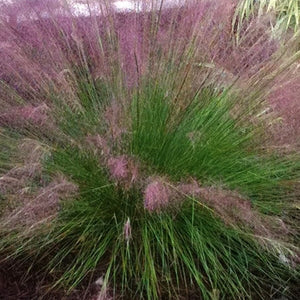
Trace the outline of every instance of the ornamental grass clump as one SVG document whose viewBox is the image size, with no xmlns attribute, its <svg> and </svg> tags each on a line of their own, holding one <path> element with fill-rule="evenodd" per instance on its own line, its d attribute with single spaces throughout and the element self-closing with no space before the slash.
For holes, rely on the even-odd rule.
<svg viewBox="0 0 300 300">
<path fill-rule="evenodd" d="M 134 9 L 120 12 L 112 0 L 81 1 L 80 10 L 69 1 L 36 1 L 1 2 L 0 35 L 0 206 L 1 219 L 0 263 L 11 262 L 18 268 L 25 268 L 27 277 L 35 269 L 39 278 L 48 278 L 47 289 L 41 296 L 59 290 L 69 293 L 93 281 L 101 282 L 98 298 L 127 299 L 215 299 L 219 298 L 244 299 L 281 297 L 293 298 L 299 277 L 299 252 L 295 220 L 288 216 L 298 210 L 300 160 L 298 150 L 280 151 L 274 146 L 274 132 L 279 132 L 276 121 L 281 110 L 276 113 L 277 84 L 298 61 L 300 54 L 286 50 L 297 42 L 297 36 L 279 41 L 273 39 L 268 27 L 260 18 L 244 23 L 238 46 L 231 26 L 235 11 L 235 1 L 189 1 L 173 6 L 163 1 L 134 1 Z"/>
</svg>

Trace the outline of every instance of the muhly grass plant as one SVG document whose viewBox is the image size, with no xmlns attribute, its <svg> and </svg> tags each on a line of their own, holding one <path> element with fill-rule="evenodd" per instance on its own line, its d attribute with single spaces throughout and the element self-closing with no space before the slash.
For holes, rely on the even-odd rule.
<svg viewBox="0 0 300 300">
<path fill-rule="evenodd" d="M 299 53 L 287 51 L 297 40 L 297 35 L 290 39 L 274 40 L 261 18 L 245 24 L 237 46 L 231 26 L 235 10 L 234 1 L 186 1 L 181 5 L 171 7 L 160 1 L 135 1 L 135 11 L 118 12 L 111 1 L 86 1 L 86 11 L 77 14 L 67 1 L 15 1 L 1 6 L 0 39 L 0 99 L 1 103 L 0 126 L 0 163 L 1 261 L 12 261 L 30 270 L 38 268 L 40 276 L 51 275 L 51 290 L 61 288 L 70 293 L 87 278 L 98 281 L 99 293 L 94 299 L 190 299 L 247 299 L 280 297 L 293 298 L 299 275 L 299 252 L 296 226 L 293 220 L 284 221 L 285 211 L 298 208 L 300 162 L 296 144 L 287 151 L 274 146 L 274 135 L 280 135 L 276 105 L 269 99 L 280 93 L 278 83 L 284 81 L 288 86 L 293 79 L 288 76 L 299 58 Z"/>
</svg>

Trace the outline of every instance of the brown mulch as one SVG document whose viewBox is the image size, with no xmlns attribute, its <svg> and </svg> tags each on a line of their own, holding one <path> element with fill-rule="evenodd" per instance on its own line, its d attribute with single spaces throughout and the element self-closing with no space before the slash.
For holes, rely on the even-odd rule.
<svg viewBox="0 0 300 300">
<path fill-rule="evenodd" d="M 26 269 L 18 267 L 12 263 L 0 264 L 0 300 L 74 300 L 91 300 L 96 293 L 97 295 L 97 287 L 93 284 L 84 283 L 89 288 L 80 287 L 69 295 L 63 290 L 59 290 L 51 291 L 49 287 L 51 283 L 51 276 L 46 277 L 42 277 L 37 270 L 33 270 L 28 274 L 26 274 Z"/>
</svg>

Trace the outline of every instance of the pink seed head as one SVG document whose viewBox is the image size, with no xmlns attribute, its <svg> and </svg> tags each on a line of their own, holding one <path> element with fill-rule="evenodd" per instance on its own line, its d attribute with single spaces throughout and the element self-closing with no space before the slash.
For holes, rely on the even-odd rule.
<svg viewBox="0 0 300 300">
<path fill-rule="evenodd" d="M 172 192 L 168 186 L 160 179 L 156 179 L 147 185 L 147 186 L 144 192 L 144 208 L 151 212 L 154 211 L 159 211 L 160 209 L 169 205 L 172 196 Z"/>
<path fill-rule="evenodd" d="M 123 231 L 124 237 L 127 242 L 131 239 L 132 231 L 129 217 L 124 225 Z"/>
<path fill-rule="evenodd" d="M 128 174 L 128 161 L 125 155 L 122 156 L 114 157 L 109 158 L 108 162 L 108 166 L 110 174 L 113 179 L 120 180 L 126 179 L 126 178 Z"/>
<path fill-rule="evenodd" d="M 177 190 L 182 194 L 185 196 L 190 196 L 192 197 L 199 196 L 199 195 L 201 192 L 200 184 L 195 180 L 193 178 L 192 182 L 188 183 L 182 183 L 177 186 Z"/>
<path fill-rule="evenodd" d="M 99 149 L 101 153 L 104 157 L 108 157 L 110 154 L 111 150 L 108 143 L 106 139 L 98 134 L 96 135 L 88 135 L 86 138 L 87 143 L 91 146 L 95 148 L 93 152 L 97 153 Z"/>
<path fill-rule="evenodd" d="M 133 184 L 137 182 L 139 174 L 139 170 L 138 165 L 133 159 L 128 157 L 124 155 L 120 155 L 122 156 L 111 157 L 108 159 L 107 164 L 111 178 L 119 183 L 121 183 L 126 189 L 130 188 Z"/>
<path fill-rule="evenodd" d="M 71 198 L 77 194 L 78 188 L 76 185 L 62 177 L 58 177 L 46 186 L 39 189 L 37 193 L 29 194 L 25 197 L 19 199 L 24 203 L 22 203 L 6 217 L 6 223 L 15 226 L 29 226 L 33 228 L 38 225 L 49 221 L 56 217 L 57 213 L 60 208 L 60 203 L 65 201 Z"/>
<path fill-rule="evenodd" d="M 115 142 L 119 142 L 121 137 L 125 130 L 124 129 L 123 118 L 124 118 L 122 109 L 121 105 L 114 101 L 111 105 L 106 108 L 105 115 L 105 119 L 108 126 L 108 129 L 111 135 L 112 140 Z"/>
<path fill-rule="evenodd" d="M 48 112 L 49 108 L 46 104 L 42 104 L 38 106 L 27 105 L 23 107 L 15 107 L 0 115 L 0 125 L 10 126 L 15 127 L 21 127 L 25 125 L 28 123 L 39 126 L 44 124 L 49 120 L 48 116 Z"/>
</svg>

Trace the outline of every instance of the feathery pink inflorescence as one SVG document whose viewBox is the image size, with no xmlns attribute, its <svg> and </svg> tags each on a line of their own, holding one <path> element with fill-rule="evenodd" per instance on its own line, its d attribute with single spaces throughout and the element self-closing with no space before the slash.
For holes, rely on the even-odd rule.
<svg viewBox="0 0 300 300">
<path fill-rule="evenodd" d="M 101 0 L 97 11 L 90 10 L 90 15 L 84 16 L 77 16 L 74 24 L 75 17 L 68 5 L 59 1 L 35 1 L 28 5 L 14 1 L 13 6 L 7 6 L 3 11 L 3 20 L 12 15 L 9 9 L 19 16 L 16 24 L 8 26 L 3 26 L 3 45 L 13 45 L 17 52 L 13 53 L 7 49 L 3 55 L 10 58 L 1 61 L 1 66 L 3 79 L 13 85 L 15 81 L 22 84 L 16 89 L 23 90 L 27 86 L 27 93 L 34 93 L 35 89 L 40 91 L 41 83 L 56 81 L 57 75 L 62 71 L 70 68 L 70 64 L 79 66 L 83 57 L 89 59 L 90 72 L 97 78 L 101 78 L 105 75 L 113 76 L 111 66 L 118 64 L 125 75 L 125 79 L 130 85 L 138 83 L 139 79 L 149 68 L 151 57 L 154 53 L 162 58 L 157 64 L 169 59 L 180 60 L 183 54 L 189 47 L 188 41 L 195 39 L 199 61 L 215 60 L 224 66 L 229 67 L 228 62 L 232 65 L 232 72 L 237 72 L 261 62 L 263 57 L 268 58 L 270 53 L 263 53 L 269 49 L 264 42 L 259 47 L 254 46 L 257 34 L 248 33 L 253 36 L 250 46 L 242 44 L 238 49 L 234 47 L 231 34 L 231 22 L 236 2 L 232 0 L 219 0 L 207 1 L 188 1 L 185 6 L 170 8 L 164 6 L 162 11 L 156 10 L 158 25 L 155 31 L 152 25 L 154 15 L 145 9 L 137 13 L 133 12 L 121 13 L 114 12 L 110 7 L 114 3 L 109 3 L 106 10 L 111 15 L 98 15 L 102 1 Z M 56 23 L 60 24 L 60 31 L 57 30 Z M 153 43 L 149 43 L 149 37 L 152 37 Z M 171 52 L 174 57 L 169 57 Z M 99 37 L 101 44 L 99 49 Z"/>
<path fill-rule="evenodd" d="M 49 150 L 47 146 L 39 141 L 34 139 L 26 138 L 22 140 L 21 141 L 18 147 L 18 156 L 24 163 L 25 164 L 38 163 L 42 161 L 45 155 Z"/>
<path fill-rule="evenodd" d="M 124 155 L 120 155 L 122 156 L 111 157 L 108 159 L 107 164 L 111 178 L 121 184 L 128 188 L 137 181 L 139 174 L 139 170 L 138 165 L 133 159 L 128 157 Z"/>
<path fill-rule="evenodd" d="M 202 190 L 201 191 L 201 186 L 198 182 L 197 180 L 193 179 L 192 178 L 191 182 L 187 183 L 181 183 L 176 186 L 178 187 L 176 187 L 179 192 L 180 193 L 185 196 L 198 197 L 200 194 Z"/>
<path fill-rule="evenodd" d="M 128 162 L 126 156 L 120 156 L 118 157 L 113 157 L 108 159 L 108 167 L 111 175 L 113 179 L 120 180 L 125 179 L 128 175 L 129 170 L 128 169 Z"/>
<path fill-rule="evenodd" d="M 278 219 L 262 217 L 258 211 L 253 207 L 250 201 L 246 199 L 236 192 L 223 189 L 219 187 L 206 186 L 202 186 L 193 178 L 189 183 L 181 183 L 176 186 L 176 190 L 180 193 L 182 197 L 185 196 L 192 197 L 198 200 L 214 210 L 217 215 L 229 226 L 245 226 L 253 230 L 257 234 L 264 236 L 274 236 L 278 235 L 278 232 L 289 232 L 289 228 L 284 224 L 282 220 Z"/>
<path fill-rule="evenodd" d="M 107 158 L 109 157 L 111 153 L 111 149 L 106 139 L 100 135 L 98 134 L 96 135 L 88 135 L 86 138 L 87 143 L 93 148 L 95 154 L 97 154 L 100 150 L 100 154 Z"/>
<path fill-rule="evenodd" d="M 49 221 L 53 219 L 56 215 L 59 210 L 60 206 L 60 202 L 74 196 L 78 189 L 76 185 L 72 183 L 61 177 L 54 180 L 49 184 L 45 187 L 41 188 L 36 194 L 27 194 L 24 198 L 22 203 L 14 210 L 9 214 L 5 217 L 6 223 L 10 226 L 30 226 L 31 228 Z"/>
<path fill-rule="evenodd" d="M 11 193 L 21 189 L 24 185 L 24 182 L 17 178 L 9 176 L 10 175 L 6 174 L 0 177 L 0 193 L 6 195 L 7 193 Z"/>
<path fill-rule="evenodd" d="M 273 92 L 269 95 L 269 102 L 277 117 L 277 120 L 271 124 L 271 133 L 274 144 L 279 147 L 283 147 L 287 150 L 295 150 L 300 149 L 300 103 L 299 99 L 300 83 L 300 71 L 299 66 L 293 66 L 295 69 L 290 71 L 283 80 L 279 81 L 275 87 Z"/>
<path fill-rule="evenodd" d="M 37 163 L 33 163 L 22 165 L 24 166 L 15 167 L 8 171 L 5 175 L 6 176 L 21 180 L 24 179 L 30 179 L 41 175 L 42 169 L 41 165 L 38 161 Z"/>
<path fill-rule="evenodd" d="M 112 102 L 106 109 L 104 114 L 105 120 L 108 126 L 109 135 L 113 142 L 117 144 L 120 143 L 123 133 L 125 133 L 125 130 L 124 117 L 121 105 L 115 102 Z"/>
<path fill-rule="evenodd" d="M 169 187 L 168 183 L 161 178 L 155 178 L 150 180 L 150 182 L 146 187 L 144 191 L 144 208 L 150 212 L 159 211 L 168 207 L 172 206 L 172 204 L 175 204 L 175 195 L 173 190 Z"/>
<path fill-rule="evenodd" d="M 270 234 L 268 224 L 263 221 L 259 213 L 252 207 L 251 202 L 240 195 L 238 193 L 214 187 L 201 186 L 197 180 L 193 179 L 189 182 L 183 183 L 171 183 L 159 178 L 154 178 L 146 187 L 144 191 L 144 208 L 151 212 L 158 212 L 180 203 L 186 200 L 186 197 L 191 197 L 204 204 L 214 210 L 217 215 L 229 226 L 240 225 L 246 226 L 254 230 L 258 234 L 266 236 Z"/>
<path fill-rule="evenodd" d="M 35 107 L 31 105 L 27 105 L 22 107 L 15 107 L 8 111 L 1 114 L 0 117 L 0 125 L 4 126 L 19 127 L 24 127 L 28 123 L 36 126 L 40 126 L 45 125 L 49 121 L 49 117 L 48 113 L 49 109 L 46 104 L 42 104 Z"/>
<path fill-rule="evenodd" d="M 4 194 L 11 193 L 17 193 L 21 190 L 24 189 L 29 182 L 35 179 L 39 179 L 42 173 L 42 167 L 41 163 L 44 156 L 47 152 L 47 149 L 38 142 L 38 141 L 30 139 L 23 139 L 16 149 L 17 150 L 15 166 L 3 174 L 0 178 L 0 192 Z"/>
<path fill-rule="evenodd" d="M 199 194 L 200 198 L 208 205 L 213 208 L 216 212 L 227 225 L 244 225 L 253 229 L 256 233 L 268 236 L 269 232 L 262 220 L 262 219 L 258 212 L 252 207 L 251 202 L 235 192 L 213 187 L 203 187 Z"/>
</svg>

